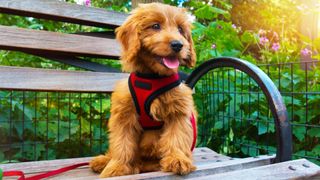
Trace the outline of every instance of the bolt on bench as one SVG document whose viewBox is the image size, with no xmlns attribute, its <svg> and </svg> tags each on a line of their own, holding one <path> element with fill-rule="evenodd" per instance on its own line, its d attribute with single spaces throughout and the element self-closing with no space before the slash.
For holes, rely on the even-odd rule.
<svg viewBox="0 0 320 180">
<path fill-rule="evenodd" d="M 61 92 L 80 93 L 97 93 L 110 94 L 116 81 L 127 77 L 127 74 L 119 72 L 115 69 L 93 62 L 82 59 L 84 57 L 111 59 L 118 59 L 120 55 L 120 48 L 114 37 L 114 32 L 84 32 L 76 34 L 69 34 L 4 26 L 0 25 L 0 50 L 18 51 L 74 66 L 90 71 L 77 71 L 55 70 L 33 68 L 0 66 L 0 89 L 8 91 Z M 213 179 L 217 178 L 232 179 L 264 179 L 277 178 L 286 179 L 307 177 L 320 171 L 320 167 L 304 159 L 291 161 L 292 152 L 291 127 L 287 115 L 286 109 L 279 91 L 265 73 L 254 65 L 243 60 L 232 58 L 217 58 L 204 63 L 194 70 L 185 82 L 191 87 L 195 89 L 195 97 L 199 90 L 206 90 L 207 95 L 215 91 L 209 87 L 214 87 L 216 81 L 221 81 L 214 71 L 218 69 L 228 68 L 226 75 L 229 81 L 237 82 L 245 74 L 254 81 L 261 90 L 261 96 L 265 96 L 275 124 L 276 138 L 276 146 L 275 155 L 264 155 L 242 158 L 233 158 L 217 153 L 210 149 L 205 147 L 196 148 L 193 154 L 197 170 L 187 176 L 177 176 L 170 173 L 156 172 L 110 178 L 114 179 L 156 179 L 181 178 Z M 54 0 L 8 0 L 0 2 L 0 13 L 30 17 L 104 28 L 114 29 L 122 24 L 127 15 L 102 9 L 86 7 Z M 12 170 L 21 170 L 28 176 L 53 170 L 66 166 L 89 161 L 92 158 L 81 155 L 77 158 L 14 163 L 0 164 L 0 169 L 5 171 Z M 203 132 L 210 133 L 209 123 L 220 118 L 210 114 L 215 112 L 212 106 L 217 99 L 210 96 L 202 96 L 202 100 L 207 106 L 199 109 L 200 118 L 199 125 Z M 82 167 L 53 177 L 49 179 L 97 179 L 99 175 L 94 173 L 86 167 Z M 205 134 L 199 134 L 198 144 L 203 145 L 210 144 Z M 3 147 L 0 143 L 1 150 L 18 146 L 25 146 L 24 137 L 19 144 L 10 144 Z M 11 128 L 16 121 L 11 114 L 7 123 Z M 46 140 L 37 139 L 35 143 L 48 143 L 48 134 Z M 218 128 L 224 127 L 227 123 L 223 122 Z M 67 148 L 71 149 L 75 147 L 71 144 Z M 90 137 L 93 132 L 90 125 Z M 106 141 L 100 135 L 100 141 Z M 231 74 L 242 73 L 241 76 Z M 50 120 L 46 119 L 47 127 Z M 26 97 L 23 92 L 23 102 Z M 211 128 L 217 128 L 214 123 Z M 222 114 L 222 120 L 226 119 Z M 10 96 L 12 103 L 12 92 Z M 90 151 L 92 157 L 94 153 Z M 234 96 L 238 95 L 234 92 Z M 31 159 L 23 159 L 27 161 Z"/>
</svg>

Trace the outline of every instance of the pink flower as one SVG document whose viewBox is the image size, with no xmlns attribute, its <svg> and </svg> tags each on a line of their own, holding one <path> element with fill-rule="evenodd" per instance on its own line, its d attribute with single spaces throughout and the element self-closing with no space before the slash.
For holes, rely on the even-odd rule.
<svg viewBox="0 0 320 180">
<path fill-rule="evenodd" d="M 301 50 L 301 54 L 304 56 L 308 56 L 312 54 L 312 51 L 307 48 L 305 48 Z"/>
<path fill-rule="evenodd" d="M 85 0 L 85 5 L 87 6 L 91 6 L 91 0 Z"/>
<path fill-rule="evenodd" d="M 272 48 L 272 50 L 277 51 L 280 49 L 280 44 L 278 43 L 273 43 Z"/>
<path fill-rule="evenodd" d="M 273 36 L 275 39 L 279 39 L 279 34 L 278 36 L 277 32 L 273 32 Z"/>
<path fill-rule="evenodd" d="M 214 49 L 216 49 L 216 45 L 214 44 L 212 44 L 211 48 Z"/>
<path fill-rule="evenodd" d="M 260 37 L 259 44 L 263 45 L 263 46 L 267 44 L 269 42 L 268 38 L 263 36 L 264 37 Z"/>
<path fill-rule="evenodd" d="M 237 29 L 237 26 L 234 24 L 232 24 L 232 28 L 235 29 Z"/>
<path fill-rule="evenodd" d="M 75 0 L 76 3 L 80 5 L 91 6 L 91 0 Z"/>
</svg>

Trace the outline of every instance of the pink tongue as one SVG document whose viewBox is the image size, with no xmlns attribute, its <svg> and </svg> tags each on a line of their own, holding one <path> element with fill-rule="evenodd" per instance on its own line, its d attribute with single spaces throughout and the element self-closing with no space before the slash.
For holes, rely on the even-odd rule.
<svg viewBox="0 0 320 180">
<path fill-rule="evenodd" d="M 179 60 L 176 58 L 169 58 L 163 57 L 165 58 L 162 58 L 164 65 L 169 68 L 173 69 L 179 67 Z"/>
</svg>

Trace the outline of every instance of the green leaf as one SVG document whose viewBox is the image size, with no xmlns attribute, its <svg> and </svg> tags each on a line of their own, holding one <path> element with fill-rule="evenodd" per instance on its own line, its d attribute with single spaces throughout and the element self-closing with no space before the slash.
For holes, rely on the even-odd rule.
<svg viewBox="0 0 320 180">
<path fill-rule="evenodd" d="M 226 17 L 228 16 L 228 12 L 224 10 L 219 8 L 206 5 L 204 5 L 204 6 L 200 8 L 195 11 L 195 16 L 200 19 L 204 19 L 211 20 L 218 17 L 219 14 L 224 15 Z"/>
<path fill-rule="evenodd" d="M 283 100 L 287 103 L 291 105 L 299 106 L 303 106 L 303 104 L 302 104 L 300 99 L 294 98 L 290 96 L 282 96 Z"/>
<path fill-rule="evenodd" d="M 233 141 L 234 138 L 234 134 L 232 128 L 230 128 L 229 137 L 230 141 Z"/>
<path fill-rule="evenodd" d="M 294 136 L 298 138 L 300 140 L 298 141 L 303 141 L 305 139 L 306 127 L 299 126 L 295 126 L 294 128 L 293 126 L 293 132 Z"/>
<path fill-rule="evenodd" d="M 259 123 L 258 131 L 258 135 L 261 135 L 267 133 L 267 125 L 266 127 L 265 123 L 261 122 L 263 123 Z"/>
<path fill-rule="evenodd" d="M 34 29 L 39 30 L 43 29 L 43 25 L 41 24 L 33 24 L 28 27 L 30 29 Z"/>
<path fill-rule="evenodd" d="M 90 129 L 90 125 L 89 121 L 83 118 L 81 118 L 81 126 L 82 128 L 81 129 L 82 133 L 88 133 L 89 135 Z"/>
<path fill-rule="evenodd" d="M 308 135 L 312 137 L 315 137 L 320 138 L 320 132 L 318 128 L 312 128 L 314 129 L 310 129 L 308 132 Z"/>
<path fill-rule="evenodd" d="M 223 121 L 219 121 L 215 123 L 214 128 L 215 129 L 222 129 L 223 125 Z"/>
<path fill-rule="evenodd" d="M 226 56 L 235 57 L 239 56 L 241 52 L 235 49 L 231 49 L 233 50 L 226 50 L 221 53 L 222 56 Z"/>
<path fill-rule="evenodd" d="M 216 50 L 209 50 L 209 54 L 213 57 L 218 57 L 222 55 Z"/>
<path fill-rule="evenodd" d="M 257 152 L 258 151 L 254 148 L 251 148 L 247 146 L 242 146 L 241 149 L 241 151 L 245 154 L 250 156 L 253 157 L 258 155 Z"/>
<path fill-rule="evenodd" d="M 313 148 L 312 151 L 314 153 L 319 156 L 320 156 L 320 145 L 319 144 Z"/>
<path fill-rule="evenodd" d="M 228 12 L 222 9 L 216 7 L 210 6 L 209 5 L 210 10 L 212 13 L 223 14 L 224 15 L 228 14 Z"/>
<path fill-rule="evenodd" d="M 204 26 L 200 23 L 199 22 L 195 22 L 193 23 L 194 29 L 192 31 L 192 35 L 194 36 L 198 36 L 203 35 L 205 30 L 206 30 L 206 26 Z"/>
<path fill-rule="evenodd" d="M 200 8 L 195 11 L 195 16 L 200 19 L 206 19 L 210 20 L 217 17 L 217 14 L 213 13 L 210 11 L 210 7 L 206 5 L 207 6 L 204 6 Z"/>
<path fill-rule="evenodd" d="M 306 155 L 306 151 L 304 150 L 302 150 L 297 152 L 294 154 L 301 156 L 305 156 Z"/>
<path fill-rule="evenodd" d="M 3 152 L 1 150 L 0 152 L 0 163 L 5 160 L 5 156 Z"/>
<path fill-rule="evenodd" d="M 249 44 L 254 43 L 255 39 L 252 33 L 251 33 L 247 31 L 245 31 L 241 36 L 241 38 L 240 38 L 242 42 L 247 43 Z"/>
</svg>

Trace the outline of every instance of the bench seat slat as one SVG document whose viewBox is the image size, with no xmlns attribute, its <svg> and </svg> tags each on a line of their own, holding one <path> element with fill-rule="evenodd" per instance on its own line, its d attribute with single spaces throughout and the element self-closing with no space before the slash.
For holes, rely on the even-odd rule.
<svg viewBox="0 0 320 180">
<path fill-rule="evenodd" d="M 249 169 L 246 169 L 235 171 L 206 176 L 194 178 L 190 178 L 193 180 L 208 180 L 217 179 L 236 180 L 240 179 L 247 180 L 254 180 L 259 179 L 259 180 L 282 179 L 310 179 L 307 177 L 320 173 L 320 167 L 305 159 L 297 159 L 299 160 L 294 160 L 280 163 L 257 167 Z M 320 178 L 319 175 L 317 179 Z"/>
<path fill-rule="evenodd" d="M 21 170 L 28 174 L 43 172 L 44 172 L 52 170 L 66 166 L 78 163 L 88 162 L 93 158 L 91 157 L 86 157 L 82 158 L 76 158 L 64 159 L 48 160 L 40 161 L 28 162 L 14 163 L 4 164 L 0 164 L 0 168 L 6 171 L 9 170 Z M 200 148 L 196 148 L 194 152 L 193 151 L 193 156 L 196 162 L 204 161 L 200 158 L 202 157 L 206 157 L 215 156 L 218 158 L 223 158 L 228 156 L 221 155 L 215 152 L 208 148 L 202 147 Z M 201 150 L 205 150 L 204 152 Z"/>
<path fill-rule="evenodd" d="M 194 163 L 197 167 L 196 171 L 186 176 L 177 176 L 170 172 L 166 173 L 162 172 L 153 172 L 124 176 L 114 177 L 109 179 L 121 180 L 144 179 L 171 179 L 192 178 L 210 175 L 219 173 L 228 172 L 236 170 L 240 170 L 255 167 L 262 166 L 270 164 L 274 156 L 261 156 L 257 158 L 232 159 L 232 158 L 222 155 L 211 150 L 204 153 L 197 151 L 193 152 Z M 44 172 L 49 171 L 63 167 L 69 165 L 81 162 L 88 162 L 91 158 L 77 158 L 73 159 L 55 160 L 47 161 L 43 161 L 20 163 L 4 164 L 0 166 L 4 170 L 21 170 L 25 172 L 28 176 L 37 174 L 40 172 Z M 49 179 L 72 179 L 77 180 L 94 179 L 98 179 L 98 174 L 94 173 L 89 169 L 85 166 L 59 175 Z M 208 157 L 212 157 L 212 160 L 208 160 Z M 201 150 L 203 148 L 196 148 Z"/>
<path fill-rule="evenodd" d="M 128 75 L 123 73 L 100 73 L 96 72 L 76 71 L 55 70 L 32 68 L 26 68 L 16 67 L 0 66 L 0 89 L 11 90 L 22 90 L 45 91 L 51 91 L 84 92 L 112 92 L 115 84 L 119 80 L 128 77 Z"/>
<path fill-rule="evenodd" d="M 267 165 L 269 165 L 274 158 L 274 156 L 269 156 L 263 155 L 256 158 L 249 157 L 249 158 L 230 159 L 219 161 L 209 161 L 205 164 L 204 165 L 200 164 L 197 165 L 197 169 L 193 172 L 188 175 L 182 176 L 176 175 L 170 172 L 153 172 L 131 175 L 114 177 L 110 178 L 103 178 L 103 180 L 125 180 L 148 179 L 184 179 L 199 178 L 214 174 L 223 173 L 232 171 L 237 170 L 248 169 L 253 167 L 257 167 Z M 79 178 L 75 178 L 72 180 L 84 180 L 86 179 L 81 177 Z"/>
<path fill-rule="evenodd" d="M 86 36 L 71 34 L 65 34 L 61 33 L 27 29 L 10 27 L 6 26 L 0 26 L 0 49 L 21 51 L 25 52 L 57 54 L 77 56 L 99 57 L 106 58 L 113 58 L 117 59 L 120 55 L 120 47 L 115 39 L 102 38 Z"/>
<path fill-rule="evenodd" d="M 121 13 L 112 11 L 108 11 L 104 9 L 98 8 L 87 7 L 75 4 L 68 3 L 56 0 L 0 0 L 0 13 L 5 13 L 26 16 L 30 16 L 34 17 L 66 22 L 75 23 L 84 25 L 104 27 L 113 28 L 120 26 L 124 21 L 128 15 L 124 13 Z"/>
<path fill-rule="evenodd" d="M 88 162 L 91 160 L 91 157 L 87 157 L 85 158 L 74 158 L 70 159 L 52 160 L 41 161 L 29 162 L 16 163 L 6 164 L 0 164 L 0 169 L 1 167 L 4 171 L 11 170 L 21 170 L 26 173 L 27 176 L 34 175 L 43 172 L 49 171 L 77 163 Z M 204 148 L 196 148 L 193 153 L 193 157 L 196 165 L 200 168 L 203 163 L 207 163 L 208 159 L 215 159 L 210 161 L 211 163 L 215 162 L 219 159 L 221 160 L 218 162 L 226 161 L 230 161 L 230 157 L 225 156 L 217 153 L 208 148 L 202 147 Z M 98 175 L 97 173 L 94 173 L 86 166 L 67 172 L 51 178 L 49 179 L 97 179 Z M 158 175 L 159 173 L 162 174 L 161 172 L 154 172 L 153 174 Z"/>
</svg>

